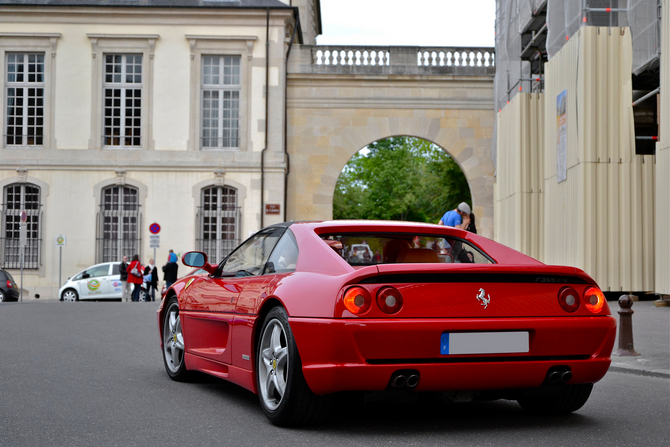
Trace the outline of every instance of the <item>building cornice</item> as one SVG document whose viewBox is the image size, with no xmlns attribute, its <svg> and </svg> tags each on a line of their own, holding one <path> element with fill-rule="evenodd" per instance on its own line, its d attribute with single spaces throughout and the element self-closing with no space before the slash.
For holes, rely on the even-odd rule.
<svg viewBox="0 0 670 447">
<path fill-rule="evenodd" d="M 61 24 L 67 23 L 78 24 L 118 23 L 148 25 L 146 24 L 167 25 L 184 24 L 211 25 L 232 27 L 265 24 L 267 11 L 263 9 L 219 9 L 169 8 L 145 8 L 73 7 L 48 7 L 34 6 L 28 7 L 0 6 L 0 15 L 5 23 L 30 23 L 35 22 Z M 293 9 L 273 9 L 271 13 L 271 26 L 284 26 L 284 20 L 293 17 Z M 226 19 L 223 23 L 222 18 Z"/>
</svg>

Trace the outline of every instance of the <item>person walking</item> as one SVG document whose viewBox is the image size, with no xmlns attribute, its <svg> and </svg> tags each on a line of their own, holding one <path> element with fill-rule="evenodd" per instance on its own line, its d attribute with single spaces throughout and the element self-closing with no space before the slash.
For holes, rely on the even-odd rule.
<svg viewBox="0 0 670 447">
<path fill-rule="evenodd" d="M 469 205 L 465 202 L 461 202 L 456 209 L 452 210 L 446 212 L 441 219 L 438 224 L 441 225 L 451 226 L 455 228 L 466 229 L 470 223 L 470 218 L 471 210 Z"/>
<path fill-rule="evenodd" d="M 131 263 L 127 266 L 128 276 L 127 282 L 134 285 L 134 288 L 132 292 L 132 302 L 139 302 L 140 291 L 143 283 L 142 267 L 139 261 L 139 255 L 135 254 L 132 259 Z"/>
<path fill-rule="evenodd" d="M 129 301 L 131 293 L 130 292 L 130 285 L 127 280 L 128 280 L 128 273 L 127 269 L 128 265 L 128 259 L 125 255 L 122 257 L 122 261 L 119 266 L 120 280 L 122 283 L 122 301 Z"/>
<path fill-rule="evenodd" d="M 164 275 L 164 279 L 166 288 L 169 288 L 177 279 L 178 269 L 177 260 L 177 256 L 171 249 L 168 257 L 168 261 L 162 268 Z"/>
<path fill-rule="evenodd" d="M 154 263 L 154 259 L 152 257 L 147 265 L 144 270 L 145 279 L 149 279 L 149 281 L 145 281 L 147 285 L 147 290 L 146 301 L 155 301 L 155 294 L 157 290 L 158 278 L 157 268 Z"/>
</svg>

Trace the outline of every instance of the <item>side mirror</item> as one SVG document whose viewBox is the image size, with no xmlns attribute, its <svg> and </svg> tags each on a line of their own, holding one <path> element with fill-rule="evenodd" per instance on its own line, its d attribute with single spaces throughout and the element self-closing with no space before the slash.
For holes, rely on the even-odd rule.
<svg viewBox="0 0 670 447">
<path fill-rule="evenodd" d="M 82 279 L 86 279 L 90 277 L 90 276 L 87 272 L 83 272 L 82 275 Z"/>
<path fill-rule="evenodd" d="M 207 263 L 207 255 L 202 252 L 192 251 L 184 254 L 182 258 L 182 264 L 192 267 L 199 267 L 197 268 L 204 267 Z"/>
<path fill-rule="evenodd" d="M 267 261 L 265 269 L 264 274 L 271 274 L 276 272 L 274 265 L 274 263 L 270 261 Z"/>
</svg>

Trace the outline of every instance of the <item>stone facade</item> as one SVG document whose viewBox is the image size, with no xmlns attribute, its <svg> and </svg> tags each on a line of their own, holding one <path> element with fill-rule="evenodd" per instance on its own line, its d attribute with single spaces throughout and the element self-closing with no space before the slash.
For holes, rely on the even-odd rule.
<svg viewBox="0 0 670 447">
<path fill-rule="evenodd" d="M 6 81 L 12 55 L 37 54 L 44 56 L 44 140 L 38 145 L 17 145 L 4 138 L 0 149 L 3 237 L 0 263 L 18 278 L 15 259 L 9 253 L 13 242 L 4 232 L 13 217 L 7 193 L 32 185 L 39 190 L 38 223 L 33 239 L 38 240 L 37 260 L 24 270 L 24 298 L 57 298 L 59 252 L 53 241 L 56 235 L 66 235 L 68 244 L 63 250 L 62 280 L 103 259 L 100 244 L 104 229 L 101 204 L 105 187 L 126 186 L 137 192 L 139 208 L 134 214 L 136 249 L 144 265 L 154 253 L 149 246 L 149 225 L 156 221 L 162 226 L 156 264 L 163 266 L 169 248 L 180 254 L 197 247 L 204 223 L 199 213 L 204 189 L 218 185 L 236 191 L 234 230 L 228 234 L 239 242 L 261 227 L 261 202 L 278 204 L 283 212 L 285 163 L 283 154 L 285 55 L 294 24 L 294 10 L 274 0 L 269 19 L 267 9 L 135 8 L 131 7 L 23 6 L 0 4 L 0 77 Z M 239 144 L 234 148 L 212 149 L 201 147 L 202 100 L 201 83 L 204 56 L 233 56 L 240 60 Z M 108 54 L 139 55 L 141 72 L 140 140 L 139 146 L 121 148 L 105 145 L 104 134 L 106 100 L 103 93 Z M 0 121 L 5 135 L 10 87 L 5 81 L 0 92 Z M 282 214 L 263 215 L 264 226 L 284 220 Z M 261 160 L 263 155 L 263 196 L 261 200 Z"/>
<path fill-rule="evenodd" d="M 393 65 L 394 48 L 390 48 L 391 62 L 388 66 L 313 65 L 312 47 L 299 47 L 294 50 L 298 54 L 289 63 L 287 107 L 288 111 L 288 145 L 291 173 L 288 185 L 288 220 L 319 220 L 332 218 L 332 203 L 335 186 L 342 168 L 355 153 L 372 142 L 392 136 L 412 136 L 430 141 L 441 147 L 459 164 L 469 182 L 478 228 L 483 235 L 493 239 L 493 198 L 494 168 L 491 156 L 491 142 L 494 122 L 492 77 L 481 67 L 417 67 L 417 49 L 398 48 L 399 52 L 409 53 L 406 64 Z"/>
</svg>

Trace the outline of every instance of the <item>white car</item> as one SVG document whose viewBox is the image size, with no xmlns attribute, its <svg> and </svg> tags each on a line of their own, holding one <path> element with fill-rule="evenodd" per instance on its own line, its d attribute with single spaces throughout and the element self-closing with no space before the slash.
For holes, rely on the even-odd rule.
<svg viewBox="0 0 670 447">
<path fill-rule="evenodd" d="M 115 263 L 109 262 L 94 265 L 83 270 L 67 280 L 63 286 L 59 289 L 59 300 L 64 301 L 94 300 L 101 299 L 122 299 L 122 283 L 120 279 L 119 267 L 120 263 Z M 140 301 L 144 301 L 145 289 L 140 290 Z"/>
</svg>

